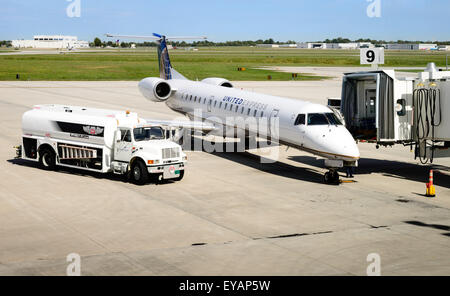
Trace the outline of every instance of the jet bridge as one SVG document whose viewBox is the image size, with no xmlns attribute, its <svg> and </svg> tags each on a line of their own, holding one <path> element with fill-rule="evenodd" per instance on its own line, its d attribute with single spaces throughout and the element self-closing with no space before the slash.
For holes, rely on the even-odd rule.
<svg viewBox="0 0 450 296">
<path fill-rule="evenodd" d="M 346 73 L 343 78 L 340 110 L 345 120 L 346 126 L 356 140 L 371 142 L 384 146 L 397 144 L 410 145 L 415 149 L 416 156 L 424 163 L 439 157 L 450 157 L 450 71 L 438 71 L 432 62 L 423 73 L 419 73 L 418 78 L 405 78 L 401 79 L 395 78 L 395 70 L 384 70 L 350 73 Z"/>
</svg>

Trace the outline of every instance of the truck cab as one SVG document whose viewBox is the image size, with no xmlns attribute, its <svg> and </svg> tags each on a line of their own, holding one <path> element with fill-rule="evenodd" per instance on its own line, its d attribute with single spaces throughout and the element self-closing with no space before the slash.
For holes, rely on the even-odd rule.
<svg viewBox="0 0 450 296">
<path fill-rule="evenodd" d="M 166 179 L 170 179 L 181 180 L 184 175 L 184 163 L 187 159 L 186 155 L 179 145 L 165 138 L 165 132 L 162 126 L 141 124 L 133 127 L 119 126 L 116 132 L 116 139 L 114 147 L 112 166 L 115 172 L 120 172 L 129 171 L 131 178 L 137 182 L 142 178 L 145 180 L 147 175 L 154 180 L 159 181 Z"/>
</svg>

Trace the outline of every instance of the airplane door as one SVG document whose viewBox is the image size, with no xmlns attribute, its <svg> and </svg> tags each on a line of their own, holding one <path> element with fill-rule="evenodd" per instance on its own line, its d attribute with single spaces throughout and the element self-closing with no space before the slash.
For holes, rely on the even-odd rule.
<svg viewBox="0 0 450 296">
<path fill-rule="evenodd" d="M 131 158 L 132 151 L 131 132 L 131 130 L 125 129 L 121 129 L 121 140 L 115 143 L 115 154 L 114 156 L 115 160 L 128 162 Z"/>
<path fill-rule="evenodd" d="M 268 136 L 269 140 L 271 138 L 274 131 L 271 129 L 273 129 L 275 125 L 274 124 L 275 121 L 278 116 L 279 112 L 279 109 L 273 109 L 270 115 L 268 125 Z"/>
</svg>

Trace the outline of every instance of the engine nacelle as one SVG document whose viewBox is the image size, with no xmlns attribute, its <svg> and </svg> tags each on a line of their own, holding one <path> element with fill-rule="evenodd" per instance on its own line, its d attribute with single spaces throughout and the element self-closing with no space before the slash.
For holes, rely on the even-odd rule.
<svg viewBox="0 0 450 296">
<path fill-rule="evenodd" d="M 155 102 L 161 102 L 165 101 L 170 97 L 172 93 L 172 89 L 169 83 L 161 78 L 152 77 L 150 78 L 146 78 L 140 81 L 138 85 L 140 91 L 146 99 Z"/>
<path fill-rule="evenodd" d="M 233 86 L 230 81 L 227 80 L 223 78 L 217 78 L 213 77 L 211 78 L 207 78 L 202 80 L 201 82 L 213 85 L 226 87 L 231 88 L 233 88 Z"/>
</svg>

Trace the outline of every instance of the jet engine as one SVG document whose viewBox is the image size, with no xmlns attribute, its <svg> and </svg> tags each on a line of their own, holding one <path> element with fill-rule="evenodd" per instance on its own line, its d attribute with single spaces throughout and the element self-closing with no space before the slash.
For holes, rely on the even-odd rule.
<svg viewBox="0 0 450 296">
<path fill-rule="evenodd" d="M 140 91 L 146 99 L 155 102 L 162 102 L 167 100 L 171 96 L 172 92 L 172 88 L 168 82 L 160 78 L 145 78 L 139 82 L 138 86 Z"/>
<path fill-rule="evenodd" d="M 227 80 L 223 78 L 217 78 L 211 77 L 213 78 L 207 78 L 202 80 L 201 82 L 213 85 L 226 87 L 231 88 L 233 88 L 233 86 L 230 81 Z"/>
</svg>

